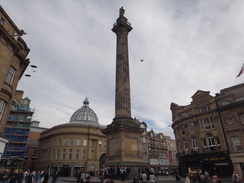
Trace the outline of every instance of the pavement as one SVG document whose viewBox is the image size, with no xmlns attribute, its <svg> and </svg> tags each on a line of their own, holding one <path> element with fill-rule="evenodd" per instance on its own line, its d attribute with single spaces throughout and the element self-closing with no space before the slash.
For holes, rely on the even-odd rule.
<svg viewBox="0 0 244 183">
<path fill-rule="evenodd" d="M 176 179 L 171 176 L 159 176 L 157 180 L 156 179 L 156 183 L 169 183 L 167 182 L 176 183 L 183 183 L 185 182 L 185 178 L 181 178 L 181 180 L 180 181 L 176 181 Z M 76 181 L 75 177 L 60 177 L 58 181 L 55 182 L 57 183 L 76 183 Z M 219 178 L 222 182 L 223 183 L 232 183 L 231 177 L 222 177 L 224 178 Z M 118 180 L 114 180 L 114 183 L 133 183 L 133 179 L 129 179 L 124 181 Z M 100 183 L 100 181 L 99 177 L 92 177 L 91 183 Z M 52 177 L 50 177 L 48 183 L 52 183 Z M 139 182 L 141 183 L 141 181 Z M 149 181 L 147 182 L 149 183 Z M 197 181 L 196 183 L 198 183 Z"/>
</svg>

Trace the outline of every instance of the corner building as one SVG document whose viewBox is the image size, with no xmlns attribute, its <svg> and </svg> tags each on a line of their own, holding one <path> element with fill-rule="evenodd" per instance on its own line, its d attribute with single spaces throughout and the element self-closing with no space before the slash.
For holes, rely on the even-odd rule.
<svg viewBox="0 0 244 183">
<path fill-rule="evenodd" d="M 194 172 L 200 170 L 204 171 L 208 171 L 211 176 L 216 173 L 219 176 L 230 176 L 232 173 L 232 165 L 229 152 L 227 146 L 224 133 L 221 122 L 215 97 L 211 96 L 209 91 L 204 91 L 198 90 L 192 97 L 192 102 L 188 105 L 184 106 L 180 106 L 174 103 L 171 103 L 172 119 L 173 122 L 172 127 L 174 130 L 176 140 L 177 152 L 177 156 L 179 163 L 179 172 L 181 176 L 186 176 L 186 174 L 190 172 Z"/>
<path fill-rule="evenodd" d="M 222 89 L 219 94 L 216 95 L 216 100 L 218 105 L 218 109 L 223 127 L 230 155 L 232 162 L 233 167 L 236 172 L 243 177 L 244 173 L 244 84 L 240 84 L 228 88 Z"/>
<path fill-rule="evenodd" d="M 29 64 L 31 62 L 26 58 L 30 50 L 27 45 L 25 41 L 20 37 L 25 33 L 18 28 L 1 6 L 0 7 L 0 134 L 3 133 L 8 119 L 8 116 L 10 112 L 10 108 L 15 98 L 16 93 L 21 92 L 16 90 L 18 83 Z"/>
<path fill-rule="evenodd" d="M 42 132 L 39 141 L 39 151 L 37 157 L 37 168 L 40 170 L 45 170 L 50 169 L 51 173 L 54 171 L 60 171 L 61 176 L 74 176 L 76 171 L 77 170 L 97 172 L 103 164 L 105 160 L 106 143 L 106 136 L 100 131 L 105 128 L 98 123 L 98 119 L 96 114 L 89 106 L 89 102 L 87 98 L 83 101 L 83 106 L 74 113 L 71 118 L 69 123 L 64 124 L 55 126 L 48 130 Z"/>
</svg>

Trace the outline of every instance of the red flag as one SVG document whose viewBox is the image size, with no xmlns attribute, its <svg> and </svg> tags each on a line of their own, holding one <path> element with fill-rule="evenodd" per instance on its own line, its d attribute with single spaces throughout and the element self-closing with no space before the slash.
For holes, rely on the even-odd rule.
<svg viewBox="0 0 244 183">
<path fill-rule="evenodd" d="M 239 77 L 244 71 L 244 64 L 243 64 L 239 73 L 236 77 Z"/>
</svg>

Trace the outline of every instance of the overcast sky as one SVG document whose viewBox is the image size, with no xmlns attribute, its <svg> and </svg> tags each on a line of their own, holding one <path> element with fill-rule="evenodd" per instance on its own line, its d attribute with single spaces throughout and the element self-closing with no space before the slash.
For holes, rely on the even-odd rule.
<svg viewBox="0 0 244 183">
<path fill-rule="evenodd" d="M 161 132 L 174 138 L 173 131 L 169 126 L 172 122 L 170 107 L 172 102 L 182 105 L 188 105 L 192 100 L 191 98 L 197 90 L 210 91 L 212 97 L 222 89 L 244 82 L 244 75 L 236 78 L 244 61 L 244 1 L 223 0 L 219 1 L 203 0 L 121 0 L 37 0 L 1 0 L 1 5 L 19 28 L 28 33 L 23 38 L 31 50 L 28 56 L 32 64 L 37 66 L 36 72 L 32 71 L 30 66 L 24 74 L 32 74 L 30 78 L 23 76 L 17 89 L 24 91 L 24 97 L 31 98 L 31 107 L 35 109 L 34 120 L 40 121 L 40 127 L 50 127 L 69 122 L 73 113 L 83 105 L 83 101 L 87 97 L 90 102 L 89 106 L 97 113 L 100 125 L 107 125 L 111 123 L 115 113 L 115 73 L 116 51 L 116 35 L 111 30 L 119 15 L 119 9 L 122 5 L 125 10 L 125 15 L 133 28 L 128 37 L 129 50 L 132 116 L 148 123 L 148 130 L 152 129 L 156 132 Z"/>
</svg>

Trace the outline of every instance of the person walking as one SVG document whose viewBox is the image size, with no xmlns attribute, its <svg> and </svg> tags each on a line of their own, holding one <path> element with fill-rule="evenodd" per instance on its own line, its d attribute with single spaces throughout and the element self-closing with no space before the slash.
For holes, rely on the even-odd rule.
<svg viewBox="0 0 244 183">
<path fill-rule="evenodd" d="M 145 171 L 143 171 L 141 177 L 142 183 L 147 183 L 147 175 Z"/>
<path fill-rule="evenodd" d="M 44 172 L 43 179 L 43 183 L 47 183 L 49 179 L 49 170 L 47 170 Z"/>
<path fill-rule="evenodd" d="M 235 171 L 233 171 L 232 177 L 232 181 L 235 183 L 239 183 L 240 179 L 240 178 L 237 172 Z"/>
<path fill-rule="evenodd" d="M 25 177 L 25 182 L 28 183 L 33 183 L 33 179 L 34 181 L 32 173 L 31 173 L 29 169 L 28 172 L 26 176 Z"/>
<path fill-rule="evenodd" d="M 41 175 L 40 171 L 37 171 L 37 172 L 34 179 L 35 179 L 36 183 L 40 183 L 41 177 Z"/>
<path fill-rule="evenodd" d="M 16 183 L 18 178 L 18 173 L 17 175 L 16 170 L 12 170 L 14 171 L 10 173 L 9 179 L 8 183 Z"/>
<path fill-rule="evenodd" d="M 151 172 L 149 176 L 149 179 L 150 183 L 155 183 L 156 179 L 156 178 L 154 174 L 154 173 Z"/>
</svg>

